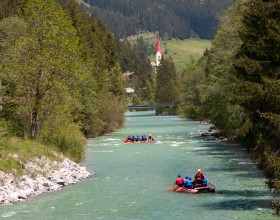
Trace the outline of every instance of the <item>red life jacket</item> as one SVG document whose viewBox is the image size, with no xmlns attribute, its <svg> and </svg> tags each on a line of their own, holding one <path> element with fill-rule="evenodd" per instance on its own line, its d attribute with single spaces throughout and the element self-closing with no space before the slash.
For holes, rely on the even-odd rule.
<svg viewBox="0 0 280 220">
<path fill-rule="evenodd" d="M 196 180 L 202 180 L 202 173 L 197 173 L 196 176 Z"/>
<path fill-rule="evenodd" d="M 176 184 L 178 185 L 182 185 L 183 183 L 183 179 L 179 177 L 176 179 Z"/>
</svg>

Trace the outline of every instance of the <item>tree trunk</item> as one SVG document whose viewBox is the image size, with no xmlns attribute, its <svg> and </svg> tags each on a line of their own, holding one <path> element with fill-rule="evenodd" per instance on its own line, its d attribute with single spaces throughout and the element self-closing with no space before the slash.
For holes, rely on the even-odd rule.
<svg viewBox="0 0 280 220">
<path fill-rule="evenodd" d="M 37 137 L 38 131 L 38 122 L 39 108 L 40 102 L 42 98 L 41 94 L 40 93 L 40 87 L 41 86 L 37 85 L 35 96 L 35 103 L 33 109 L 31 111 L 30 131 L 30 137 L 31 139 L 35 139 Z M 41 78 L 42 74 L 42 70 L 40 69 L 38 72 L 39 78 Z"/>
<path fill-rule="evenodd" d="M 31 139 L 35 139 L 37 137 L 38 129 L 38 112 L 37 107 L 35 107 L 32 112 L 31 115 L 31 122 L 30 137 Z"/>
</svg>

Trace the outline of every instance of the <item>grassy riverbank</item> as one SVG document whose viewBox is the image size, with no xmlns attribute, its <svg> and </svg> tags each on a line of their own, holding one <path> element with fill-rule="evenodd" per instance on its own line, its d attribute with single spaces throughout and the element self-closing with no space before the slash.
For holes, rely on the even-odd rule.
<svg viewBox="0 0 280 220">
<path fill-rule="evenodd" d="M 33 158 L 41 158 L 42 156 L 58 161 L 60 160 L 54 148 L 39 143 L 35 141 L 28 140 L 24 140 L 19 138 L 0 138 L 0 170 L 6 173 L 10 173 L 16 176 L 24 173 L 25 169 L 24 164 L 28 161 L 32 161 Z"/>
</svg>

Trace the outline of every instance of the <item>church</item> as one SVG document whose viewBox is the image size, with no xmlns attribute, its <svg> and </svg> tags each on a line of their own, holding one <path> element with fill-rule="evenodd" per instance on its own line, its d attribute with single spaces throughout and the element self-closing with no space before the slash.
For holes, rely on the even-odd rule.
<svg viewBox="0 0 280 220">
<path fill-rule="evenodd" d="M 156 61 L 155 62 L 151 62 L 152 67 L 158 67 L 160 64 L 160 60 L 161 62 L 162 56 L 161 46 L 160 37 L 158 33 L 157 39 L 156 50 L 156 55 L 155 53 L 156 59 Z"/>
</svg>

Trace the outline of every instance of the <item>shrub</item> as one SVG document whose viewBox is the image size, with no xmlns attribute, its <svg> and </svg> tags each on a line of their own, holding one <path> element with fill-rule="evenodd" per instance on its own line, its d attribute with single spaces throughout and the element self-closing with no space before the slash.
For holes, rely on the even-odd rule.
<svg viewBox="0 0 280 220">
<path fill-rule="evenodd" d="M 77 124 L 64 120 L 60 120 L 58 121 L 54 121 L 45 123 L 44 126 L 39 133 L 38 140 L 44 144 L 51 145 L 55 147 L 67 157 L 72 160 L 76 162 L 80 162 L 84 159 L 85 155 L 85 150 L 86 140 L 79 127 Z"/>
</svg>

